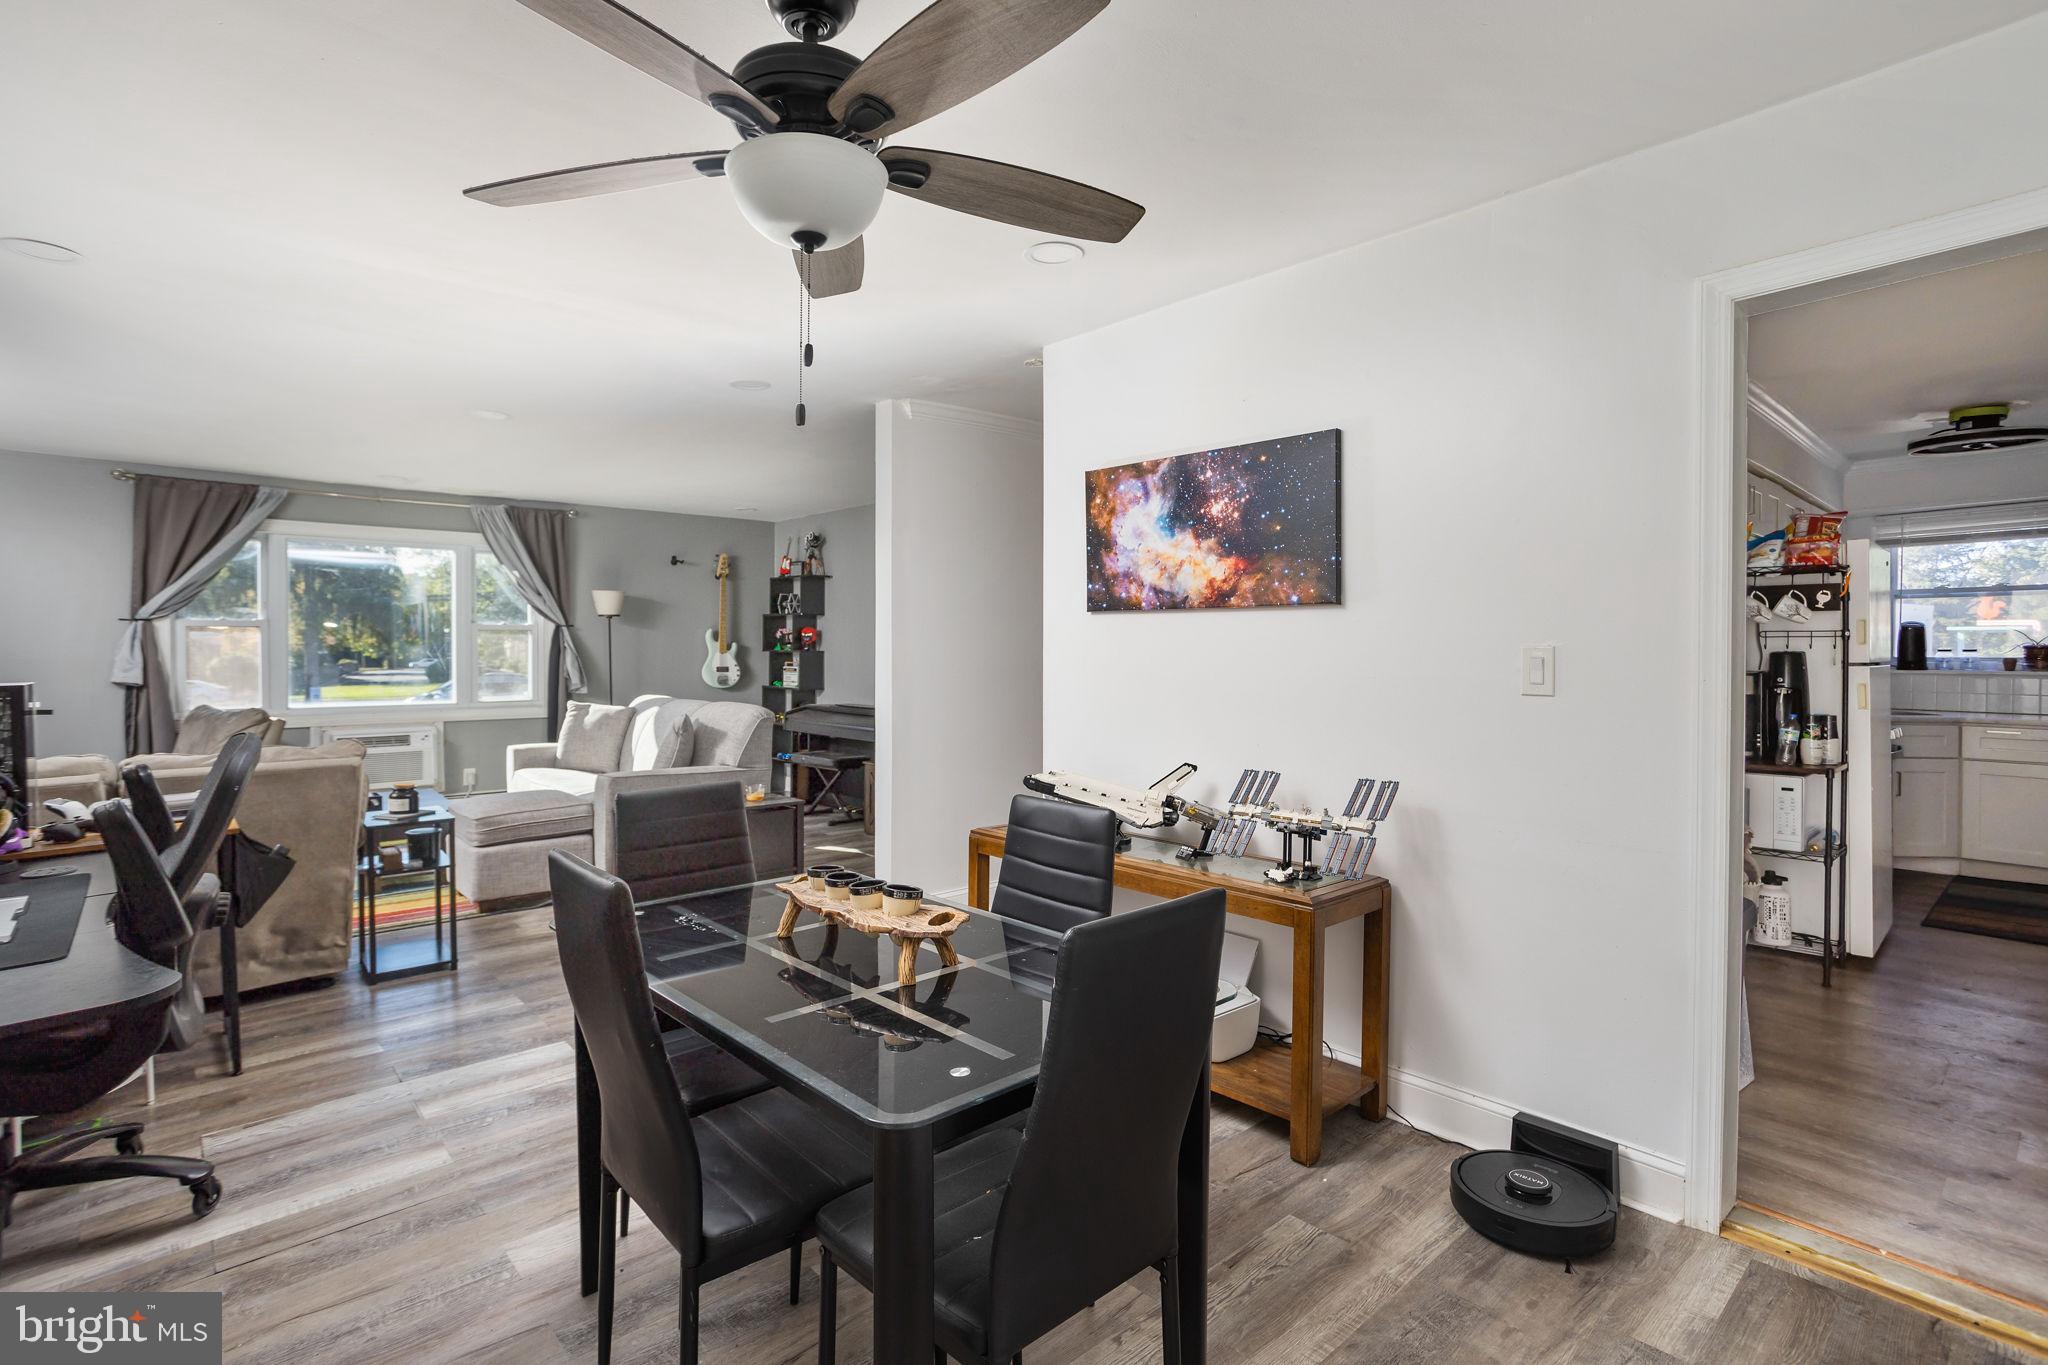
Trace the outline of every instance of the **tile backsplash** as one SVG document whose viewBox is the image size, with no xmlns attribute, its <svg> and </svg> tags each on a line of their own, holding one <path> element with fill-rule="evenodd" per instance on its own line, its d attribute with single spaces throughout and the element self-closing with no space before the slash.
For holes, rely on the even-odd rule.
<svg viewBox="0 0 2048 1365">
<path fill-rule="evenodd" d="M 1896 671 L 1893 678 L 1893 710 L 1971 712 L 1998 715 L 2045 715 L 2044 699 L 2048 699 L 2048 673 L 1985 673 Z"/>
</svg>

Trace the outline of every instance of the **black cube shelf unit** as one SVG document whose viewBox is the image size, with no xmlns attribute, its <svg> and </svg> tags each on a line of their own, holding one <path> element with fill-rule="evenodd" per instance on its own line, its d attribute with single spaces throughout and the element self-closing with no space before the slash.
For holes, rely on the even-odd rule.
<svg viewBox="0 0 2048 1365">
<path fill-rule="evenodd" d="M 791 749 L 790 737 L 780 729 L 781 718 L 790 711 L 816 702 L 824 684 L 824 659 L 822 648 L 801 648 L 795 640 L 802 626 L 819 627 L 825 609 L 827 574 L 791 574 L 771 576 L 769 603 L 772 610 L 762 617 L 761 657 L 765 660 L 761 704 L 775 715 L 778 723 L 774 738 L 776 791 L 790 792 L 795 789 L 787 762 L 778 756 Z M 786 628 L 790 638 L 786 644 L 777 639 L 777 630 Z M 794 679 L 786 682 L 787 668 L 794 664 Z"/>
</svg>

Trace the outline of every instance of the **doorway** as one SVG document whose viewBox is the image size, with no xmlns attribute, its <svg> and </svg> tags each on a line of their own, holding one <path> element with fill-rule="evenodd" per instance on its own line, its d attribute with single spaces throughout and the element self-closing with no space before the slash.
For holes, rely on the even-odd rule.
<svg viewBox="0 0 2048 1365">
<path fill-rule="evenodd" d="M 1818 958 L 1752 947 L 1740 919 L 1744 780 L 1747 677 L 1764 663 L 1736 534 L 1756 511 L 1751 446 L 1783 439 L 1810 462 L 1767 460 L 1781 502 L 1850 513 L 1849 533 L 1882 548 L 2017 531 L 1971 523 L 1998 515 L 2048 535 L 2048 480 L 2031 496 L 1984 497 L 1968 480 L 1944 499 L 1939 467 L 1907 465 L 1902 430 L 1896 455 L 1867 447 L 1809 392 L 1787 402 L 1751 364 L 1772 351 L 1771 323 L 1811 322 L 1827 301 L 1855 297 L 1866 311 L 1883 290 L 1932 280 L 1951 286 L 1969 271 L 2043 251 L 2048 196 L 2037 196 L 1721 276 L 1702 285 L 1703 354 L 1707 357 L 1701 553 L 1711 572 L 1701 623 L 1705 668 L 1700 745 L 1702 782 L 1698 1145 L 1689 1221 L 1711 1229 L 1753 1204 L 1789 1215 L 1793 1225 L 1831 1230 L 1877 1265 L 1924 1266 L 1936 1287 L 1973 1280 L 2016 1309 L 2048 1302 L 2037 1230 L 2048 1217 L 2048 1113 L 2048 1005 L 2038 985 L 2048 974 L 2048 948 L 1943 928 L 1936 912 L 1959 874 L 1974 870 L 1907 857 L 1871 873 L 1891 895 L 1889 922 L 1870 943 L 1869 904 L 1855 953 L 1839 920 L 1829 927 L 1833 982 L 1823 987 Z M 1896 586 L 1889 566 L 1878 584 L 1867 560 L 1840 616 L 1791 608 L 1799 624 L 1845 632 L 1827 646 L 1847 651 L 1856 607 L 1869 612 L 1863 626 L 1885 645 L 1916 607 L 1872 609 L 1870 588 Z M 1912 679 L 1900 712 L 1934 712 L 1952 681 L 1960 698 L 1986 680 L 1943 668 Z M 1913 497 L 1857 507 L 1858 463 L 1889 458 Z M 1809 711 L 1840 716 L 1872 689 L 1860 675 L 1828 696 L 1817 690 Z M 1874 813 L 1844 816 L 1846 847 L 1859 857 L 1872 852 Z M 1918 754 L 1869 803 L 1887 815 Z M 1746 1021 L 1759 1080 L 1738 1095 Z M 1824 835 L 1797 848 L 1825 862 L 1836 846 Z M 1771 408 L 1765 440 L 1751 438 L 1757 408 Z M 1876 762 L 1840 779 L 1870 784 Z M 1979 670 L 2001 669 L 1998 661 L 1972 649 Z M 2048 471 L 2048 444 L 2034 458 Z"/>
</svg>

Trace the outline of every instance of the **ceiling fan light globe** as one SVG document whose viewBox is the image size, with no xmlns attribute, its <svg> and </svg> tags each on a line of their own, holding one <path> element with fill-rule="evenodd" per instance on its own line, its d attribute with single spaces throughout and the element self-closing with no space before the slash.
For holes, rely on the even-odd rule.
<svg viewBox="0 0 2048 1365">
<path fill-rule="evenodd" d="M 815 249 L 829 251 L 844 247 L 864 234 L 878 213 L 888 182 L 887 170 L 873 153 L 851 142 L 821 134 L 792 131 L 751 138 L 726 156 L 725 175 L 743 215 L 761 234 L 784 249 L 793 246 L 799 234 L 813 234 L 823 239 Z"/>
</svg>

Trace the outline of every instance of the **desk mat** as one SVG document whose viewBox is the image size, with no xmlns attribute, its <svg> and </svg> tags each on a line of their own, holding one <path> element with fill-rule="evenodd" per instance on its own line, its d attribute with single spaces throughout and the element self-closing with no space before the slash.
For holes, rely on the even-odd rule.
<svg viewBox="0 0 2048 1365">
<path fill-rule="evenodd" d="M 22 879 L 0 882 L 0 901 L 26 896 L 30 902 L 17 918 L 12 941 L 0 946 L 0 970 L 63 959 L 69 956 L 92 878 L 81 873 L 51 877 Z"/>
</svg>

